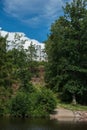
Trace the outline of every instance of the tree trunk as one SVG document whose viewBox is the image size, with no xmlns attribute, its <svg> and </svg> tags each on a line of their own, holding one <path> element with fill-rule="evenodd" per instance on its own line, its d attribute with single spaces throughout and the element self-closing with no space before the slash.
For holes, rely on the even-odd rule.
<svg viewBox="0 0 87 130">
<path fill-rule="evenodd" d="M 76 97 L 74 93 L 72 96 L 72 104 L 75 105 L 77 104 L 76 99 Z"/>
</svg>

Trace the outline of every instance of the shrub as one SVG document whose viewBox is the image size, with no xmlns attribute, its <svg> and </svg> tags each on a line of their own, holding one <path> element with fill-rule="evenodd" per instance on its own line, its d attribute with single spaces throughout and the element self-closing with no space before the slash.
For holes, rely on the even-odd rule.
<svg viewBox="0 0 87 130">
<path fill-rule="evenodd" d="M 3 116 L 4 114 L 4 105 L 3 107 L 1 100 L 0 103 L 0 116 Z"/>
<path fill-rule="evenodd" d="M 11 108 L 11 115 L 15 116 L 26 117 L 26 116 L 31 117 L 47 117 L 49 114 L 50 113 L 53 111 L 57 104 L 57 102 L 56 98 L 54 94 L 51 90 L 45 88 L 41 88 L 41 89 L 35 91 L 31 93 L 22 92 L 22 91 L 17 93 L 17 95 L 12 99 Z"/>
<path fill-rule="evenodd" d="M 18 92 L 16 96 L 12 99 L 11 106 L 11 112 L 10 110 L 11 115 L 16 116 L 18 116 L 23 117 L 28 116 L 29 112 L 29 98 L 27 94 L 23 92 Z"/>
<path fill-rule="evenodd" d="M 38 96 L 38 103 L 43 106 L 45 110 L 49 113 L 53 111 L 57 104 L 56 96 L 54 94 L 51 90 L 46 88 L 42 88 L 41 91 Z"/>
<path fill-rule="evenodd" d="M 49 89 L 45 88 L 41 88 L 41 90 L 40 90 L 35 93 L 33 93 L 31 97 L 32 101 L 32 106 L 31 104 L 32 108 L 32 112 L 31 110 L 32 116 L 37 117 L 47 117 L 49 114 L 50 113 L 53 111 L 57 104 L 57 99 L 53 92 Z"/>
<path fill-rule="evenodd" d="M 11 96 L 11 88 L 7 87 L 9 88 L 6 88 L 2 86 L 0 86 L 0 116 L 6 116 L 4 115 L 9 114 L 9 103 Z"/>
</svg>

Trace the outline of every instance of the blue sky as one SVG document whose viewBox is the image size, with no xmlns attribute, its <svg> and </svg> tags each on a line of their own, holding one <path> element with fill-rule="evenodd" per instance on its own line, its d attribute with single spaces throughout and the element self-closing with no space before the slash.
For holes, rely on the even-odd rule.
<svg viewBox="0 0 87 130">
<path fill-rule="evenodd" d="M 42 41 L 46 40 L 47 36 L 49 33 L 50 27 L 53 22 L 57 19 L 58 19 L 59 16 L 63 15 L 62 5 L 63 7 L 67 1 L 71 1 L 69 0 L 0 0 L 0 27 L 4 28 L 2 29 L 4 30 L 12 32 L 24 32 L 28 38 L 35 39 L 41 42 L 44 42 Z"/>
</svg>

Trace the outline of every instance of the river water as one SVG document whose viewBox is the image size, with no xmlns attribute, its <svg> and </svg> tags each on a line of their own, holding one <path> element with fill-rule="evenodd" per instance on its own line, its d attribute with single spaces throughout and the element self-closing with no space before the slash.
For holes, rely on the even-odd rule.
<svg viewBox="0 0 87 130">
<path fill-rule="evenodd" d="M 0 118 L 0 130 L 87 130 L 87 122 L 80 122 L 66 121 L 62 122 L 64 121 L 51 120 L 47 119 L 26 119 L 10 118 Z"/>
</svg>

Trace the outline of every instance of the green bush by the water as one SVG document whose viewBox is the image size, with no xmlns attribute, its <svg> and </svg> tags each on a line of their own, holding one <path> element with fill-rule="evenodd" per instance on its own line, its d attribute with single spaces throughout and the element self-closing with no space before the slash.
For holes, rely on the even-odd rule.
<svg viewBox="0 0 87 130">
<path fill-rule="evenodd" d="M 11 106 L 11 113 L 10 114 L 14 116 L 19 116 L 23 117 L 27 115 L 29 110 L 29 103 L 30 105 L 29 99 L 27 94 L 23 92 L 18 92 L 16 96 L 12 99 Z"/>
<path fill-rule="evenodd" d="M 13 98 L 11 102 L 11 106 L 10 115 L 14 116 L 27 117 L 44 117 L 49 116 L 49 112 L 50 113 L 53 111 L 57 104 L 57 101 L 55 96 L 53 92 L 50 90 L 46 88 L 42 88 L 40 89 L 35 91 L 31 93 L 21 91 L 17 93 L 15 97 Z"/>
</svg>

